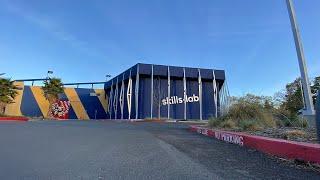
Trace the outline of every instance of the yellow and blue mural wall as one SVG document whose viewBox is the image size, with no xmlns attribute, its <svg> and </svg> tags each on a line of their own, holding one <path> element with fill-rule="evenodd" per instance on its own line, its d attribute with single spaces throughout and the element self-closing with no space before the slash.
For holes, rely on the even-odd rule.
<svg viewBox="0 0 320 180">
<path fill-rule="evenodd" d="M 107 114 L 108 98 L 105 94 L 104 89 L 78 88 L 65 87 L 64 93 L 59 95 L 59 100 L 69 101 L 71 105 L 69 112 L 69 119 L 79 119 L 83 120 L 94 119 L 107 119 Z M 23 82 L 16 82 L 16 84 L 19 88 L 18 95 L 15 99 L 15 103 L 9 104 L 6 108 L 6 114 L 16 116 L 41 117 L 46 117 L 47 113 L 48 113 L 50 104 L 45 98 L 42 90 L 40 86 L 24 86 Z"/>
</svg>

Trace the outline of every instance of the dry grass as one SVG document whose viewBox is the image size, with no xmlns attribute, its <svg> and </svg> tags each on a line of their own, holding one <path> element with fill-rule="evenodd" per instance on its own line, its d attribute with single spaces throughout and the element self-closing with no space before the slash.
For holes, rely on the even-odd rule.
<svg viewBox="0 0 320 180">
<path fill-rule="evenodd" d="M 228 129 L 235 129 L 236 127 L 236 123 L 233 121 L 229 119 L 230 120 L 224 121 L 222 121 L 220 125 L 220 127 Z"/>
<path fill-rule="evenodd" d="M 304 131 L 300 130 L 288 130 L 290 131 L 286 131 L 284 134 L 285 139 L 300 138 L 298 137 L 302 138 L 306 136 L 306 133 Z"/>
<path fill-rule="evenodd" d="M 217 118 L 212 118 L 210 119 L 208 124 L 210 128 L 216 127 L 230 129 L 239 129 L 245 131 L 255 131 L 260 130 L 264 128 L 271 128 L 276 127 L 276 122 L 273 117 L 272 113 L 265 109 L 264 107 L 257 103 L 246 101 L 238 101 L 230 107 L 229 112 L 225 115 L 221 117 Z"/>
</svg>

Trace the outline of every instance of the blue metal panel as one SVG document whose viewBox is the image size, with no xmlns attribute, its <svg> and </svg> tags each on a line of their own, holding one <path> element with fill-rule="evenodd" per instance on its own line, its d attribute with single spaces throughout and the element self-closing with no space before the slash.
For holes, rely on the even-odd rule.
<svg viewBox="0 0 320 180">
<path fill-rule="evenodd" d="M 199 102 L 195 102 L 191 103 L 187 103 L 187 119 L 200 119 L 200 106 Z M 190 97 L 194 95 L 199 96 L 198 86 L 198 82 L 194 80 L 187 80 L 187 96 Z"/>
<path fill-rule="evenodd" d="M 202 81 L 202 89 L 203 87 L 202 94 L 202 103 L 203 119 L 209 119 L 210 117 L 214 117 L 215 111 L 214 103 L 213 88 L 213 82 L 206 81 Z"/>
<path fill-rule="evenodd" d="M 180 103 L 176 101 L 178 101 L 178 98 L 183 98 L 183 80 L 181 79 L 172 79 L 171 82 L 171 88 L 170 93 L 171 91 L 171 97 L 175 97 L 175 104 L 170 105 L 170 114 L 171 118 L 176 119 L 183 119 L 184 117 L 184 103 Z"/>
<path fill-rule="evenodd" d="M 194 68 L 186 68 L 185 72 L 186 70 L 186 77 L 189 78 L 197 78 L 198 76 L 198 69 Z"/>
<path fill-rule="evenodd" d="M 151 116 L 150 112 L 151 102 L 151 79 L 149 78 L 144 78 L 140 77 L 139 84 L 140 85 L 139 88 L 139 115 L 138 117 L 142 119 L 145 118 L 150 118 Z"/>
<path fill-rule="evenodd" d="M 168 95 L 168 83 L 167 79 L 160 79 L 160 98 L 161 100 L 166 98 Z M 161 118 L 167 118 L 167 115 L 168 111 L 167 106 L 164 106 L 161 102 L 160 111 Z"/>
<path fill-rule="evenodd" d="M 140 72 L 138 73 L 145 75 L 151 75 L 151 71 L 152 65 L 150 64 L 139 64 L 139 70 Z"/>
<path fill-rule="evenodd" d="M 159 109 L 161 106 L 161 104 L 160 89 L 161 91 L 160 86 L 160 76 L 155 76 L 154 78 L 153 87 L 154 91 L 153 96 L 153 100 L 152 104 L 153 108 L 151 109 L 153 109 L 152 116 L 155 118 L 159 118 Z"/>
<path fill-rule="evenodd" d="M 201 75 L 202 80 L 207 80 L 205 79 L 209 80 L 212 80 L 213 79 L 213 75 L 212 70 L 206 69 L 200 69 Z"/>
<path fill-rule="evenodd" d="M 129 81 L 125 81 L 124 84 L 124 100 L 123 104 L 124 102 L 123 111 L 123 117 L 124 119 L 128 119 L 128 106 L 127 102 L 128 102 L 127 96 L 128 82 Z"/>
<path fill-rule="evenodd" d="M 154 76 L 167 76 L 167 66 L 159 65 L 154 65 Z"/>
<path fill-rule="evenodd" d="M 170 75 L 172 78 L 175 77 L 182 78 L 183 76 L 183 68 L 182 67 L 178 67 L 170 66 Z"/>
<path fill-rule="evenodd" d="M 215 70 L 215 73 L 216 79 L 224 81 L 225 79 L 225 71 L 221 70 Z"/>
<path fill-rule="evenodd" d="M 128 79 L 130 74 L 130 69 L 132 68 L 128 69 L 123 73 L 124 75 L 124 80 L 127 80 Z"/>
</svg>

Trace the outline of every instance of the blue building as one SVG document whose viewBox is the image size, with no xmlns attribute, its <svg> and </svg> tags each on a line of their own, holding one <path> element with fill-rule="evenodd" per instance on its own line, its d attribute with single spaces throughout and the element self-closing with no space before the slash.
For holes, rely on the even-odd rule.
<svg viewBox="0 0 320 180">
<path fill-rule="evenodd" d="M 143 64 L 139 63 L 107 82 L 104 87 L 106 95 L 108 97 L 107 118 L 114 119 L 142 119 L 146 118 L 163 119 L 198 119 L 203 120 L 212 117 L 218 117 L 222 112 L 222 104 L 225 100 L 221 94 L 226 94 L 224 89 L 225 81 L 225 72 L 220 70 L 193 68 L 170 66 L 147 64 Z"/>
</svg>

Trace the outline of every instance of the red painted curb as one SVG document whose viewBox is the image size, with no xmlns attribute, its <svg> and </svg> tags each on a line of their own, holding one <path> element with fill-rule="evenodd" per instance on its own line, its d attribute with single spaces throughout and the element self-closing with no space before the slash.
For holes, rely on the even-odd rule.
<svg viewBox="0 0 320 180">
<path fill-rule="evenodd" d="M 0 121 L 28 121 L 29 119 L 25 117 L 0 117 Z"/>
<path fill-rule="evenodd" d="M 190 126 L 190 131 L 195 132 L 227 142 L 255 149 L 268 154 L 289 159 L 298 159 L 307 162 L 315 163 L 320 164 L 320 144 L 316 144 L 291 141 L 266 137 L 251 135 L 244 133 L 236 132 L 232 132 L 217 130 L 213 130 L 201 127 L 195 126 Z"/>
</svg>

